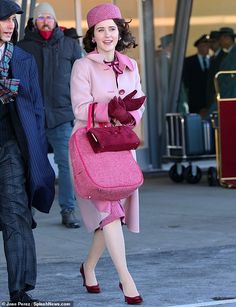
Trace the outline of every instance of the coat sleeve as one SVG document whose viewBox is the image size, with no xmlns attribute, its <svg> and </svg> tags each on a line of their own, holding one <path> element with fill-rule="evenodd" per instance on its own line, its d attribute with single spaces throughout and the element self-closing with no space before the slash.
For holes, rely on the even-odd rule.
<svg viewBox="0 0 236 307">
<path fill-rule="evenodd" d="M 137 98 L 145 95 L 142 90 L 141 86 L 140 75 L 138 69 L 137 61 L 133 60 L 134 69 L 133 73 L 135 74 L 135 88 L 137 91 L 136 96 L 135 94 L 134 98 Z M 135 121 L 135 125 L 138 125 L 140 122 L 145 109 L 144 104 L 138 110 L 132 111 L 129 113 L 134 117 Z"/>
<path fill-rule="evenodd" d="M 72 68 L 71 77 L 70 87 L 71 95 L 72 108 L 74 113 L 75 119 L 77 120 L 86 122 L 87 118 L 87 114 L 88 104 L 93 102 L 93 98 L 91 94 L 91 87 L 89 75 L 88 70 L 81 60 L 76 60 Z"/>
<path fill-rule="evenodd" d="M 31 59 L 31 63 L 29 72 L 30 84 L 30 90 L 32 101 L 33 101 L 34 109 L 35 116 L 38 130 L 43 147 L 47 153 L 47 143 L 45 133 L 45 118 L 43 102 L 38 79 L 38 72 L 36 63 L 34 58 L 32 55 Z"/>
</svg>

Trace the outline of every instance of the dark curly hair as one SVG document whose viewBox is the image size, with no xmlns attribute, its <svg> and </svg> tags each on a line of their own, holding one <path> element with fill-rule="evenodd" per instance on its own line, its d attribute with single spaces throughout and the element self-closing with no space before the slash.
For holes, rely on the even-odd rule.
<svg viewBox="0 0 236 307">
<path fill-rule="evenodd" d="M 14 19 L 14 23 L 15 25 L 11 39 L 11 42 L 15 45 L 17 43 L 18 39 L 18 23 L 16 19 Z"/>
<path fill-rule="evenodd" d="M 127 22 L 123 19 L 113 19 L 118 28 L 120 38 L 117 44 L 115 49 L 118 51 L 122 51 L 126 49 L 138 46 L 135 41 L 135 37 L 132 34 L 129 28 L 129 24 L 131 20 Z M 83 39 L 83 43 L 85 51 L 88 53 L 92 51 L 96 48 L 96 43 L 92 42 L 92 40 L 94 36 L 94 27 L 96 26 L 92 26 L 87 32 Z"/>
</svg>

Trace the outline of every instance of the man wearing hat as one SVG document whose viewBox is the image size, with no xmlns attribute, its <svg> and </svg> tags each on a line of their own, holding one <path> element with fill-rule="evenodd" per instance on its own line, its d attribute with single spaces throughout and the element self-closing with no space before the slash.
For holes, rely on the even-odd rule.
<svg viewBox="0 0 236 307">
<path fill-rule="evenodd" d="M 185 58 L 183 72 L 183 76 L 184 84 L 186 88 L 188 96 L 189 111 L 192 113 L 199 113 L 204 115 L 207 102 L 207 81 L 209 65 L 210 58 L 209 53 L 209 35 L 204 34 L 194 42 L 194 45 L 197 49 L 197 54 L 190 56 Z"/>
<path fill-rule="evenodd" d="M 235 37 L 236 35 L 233 29 L 229 27 L 223 27 L 219 29 L 219 42 L 222 48 L 226 53 L 226 55 L 220 64 L 219 70 L 222 71 L 236 70 L 236 50 Z M 224 74 L 226 75 L 222 75 L 219 79 L 220 90 L 220 94 L 222 98 L 235 98 L 236 96 L 236 77 L 235 73 L 233 79 L 231 74 Z"/>
<path fill-rule="evenodd" d="M 43 212 L 48 213 L 54 198 L 54 173 L 47 158 L 47 146 L 44 128 L 44 110 L 38 80 L 36 63 L 32 56 L 14 45 L 18 36 L 16 14 L 23 14 L 21 8 L 13 0 L 0 0 L 0 7 L 0 227 L 3 237 L 8 276 L 8 285 L 10 296 L 10 303 L 27 303 L 28 307 L 35 301 L 26 292 L 35 288 L 36 279 L 36 261 L 35 244 L 32 230 L 36 225 L 32 217 L 31 208 L 32 206 Z"/>
<path fill-rule="evenodd" d="M 227 53 L 224 51 L 220 44 L 220 35 L 219 31 L 214 30 L 210 32 L 209 37 L 210 49 L 212 50 L 213 54 L 210 59 L 210 63 L 208 75 L 207 88 L 207 107 L 209 110 L 209 114 L 213 112 L 212 111 L 216 110 L 216 94 L 214 82 L 215 76 L 218 71 L 219 71 L 221 62 L 222 62 Z"/>
<path fill-rule="evenodd" d="M 56 18 L 56 14 L 52 6 L 48 3 L 44 2 L 35 7 L 33 14 L 33 20 L 26 26 L 24 39 L 18 43 L 18 46 L 34 55 L 38 66 L 39 74 L 39 81 L 44 102 L 46 121 L 46 133 L 48 142 L 53 150 L 55 162 L 58 166 L 59 173 L 58 177 L 59 193 L 59 203 L 61 210 L 62 224 L 68 228 L 76 228 L 80 227 L 79 222 L 75 215 L 75 197 L 70 175 L 68 155 L 68 142 L 72 131 L 74 118 L 71 104 L 70 91 L 70 78 L 72 66 L 75 60 L 81 57 L 81 48 L 77 41 L 65 35 L 57 23 Z"/>
<path fill-rule="evenodd" d="M 160 45 L 157 47 L 161 48 L 162 51 L 165 51 L 167 57 L 170 58 L 173 46 L 173 34 L 171 33 L 166 35 L 165 35 L 160 38 Z"/>
<path fill-rule="evenodd" d="M 218 30 L 219 39 L 219 43 L 221 47 L 222 48 L 223 48 L 225 52 L 229 53 L 233 47 L 235 42 L 235 36 L 236 36 L 233 29 L 229 27 L 223 27 Z"/>
</svg>

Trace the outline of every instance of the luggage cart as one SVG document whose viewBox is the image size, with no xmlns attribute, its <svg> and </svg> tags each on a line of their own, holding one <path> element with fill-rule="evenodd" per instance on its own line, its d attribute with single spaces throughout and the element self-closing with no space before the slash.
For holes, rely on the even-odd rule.
<svg viewBox="0 0 236 307">
<path fill-rule="evenodd" d="M 216 154 L 216 169 L 212 168 L 208 170 L 208 181 L 209 185 L 215 185 L 214 183 L 218 182 L 222 186 L 228 188 L 236 188 L 236 93 L 236 71 L 219 71 L 215 77 L 215 85 L 217 96 L 217 112 L 212 113 L 212 122 L 215 132 Z"/>
<path fill-rule="evenodd" d="M 168 113 L 166 116 L 166 155 L 163 157 L 164 161 L 174 162 L 169 171 L 169 177 L 175 182 L 181 182 L 185 180 L 189 183 L 197 183 L 201 180 L 202 172 L 199 166 L 195 162 L 200 160 L 209 159 L 215 159 L 215 149 L 213 131 L 210 122 L 202 120 L 200 114 L 191 114 L 183 115 L 179 113 Z M 182 163 L 187 162 L 187 167 Z"/>
</svg>

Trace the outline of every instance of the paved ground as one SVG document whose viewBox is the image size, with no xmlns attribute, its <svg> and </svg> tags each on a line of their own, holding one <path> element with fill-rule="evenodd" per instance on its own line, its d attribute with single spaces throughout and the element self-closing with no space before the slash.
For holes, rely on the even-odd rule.
<svg viewBox="0 0 236 307">
<path fill-rule="evenodd" d="M 181 307 L 219 306 L 228 307 L 236 306 L 236 196 L 236 190 L 208 186 L 204 177 L 200 183 L 193 185 L 185 183 L 177 184 L 172 182 L 167 175 L 154 174 L 147 177 L 144 185 L 141 189 L 141 234 L 135 234 L 125 232 L 129 267 L 144 298 L 143 306 L 152 307 Z M 103 291 L 99 295 L 87 294 L 82 286 L 82 282 L 79 272 L 79 267 L 85 256 L 90 242 L 90 237 L 83 226 L 79 229 L 69 230 L 60 225 L 59 209 L 56 200 L 50 215 L 36 213 L 38 227 L 34 232 L 37 245 L 38 261 L 38 282 L 36 290 L 32 291 L 32 295 L 45 301 L 73 301 L 74 306 L 88 307 L 99 306 L 125 306 L 122 294 L 118 288 L 118 279 L 107 254 L 102 257 L 97 269 L 97 276 Z M 6 267 L 2 249 L 0 249 L 0 302 L 8 298 Z"/>
</svg>

